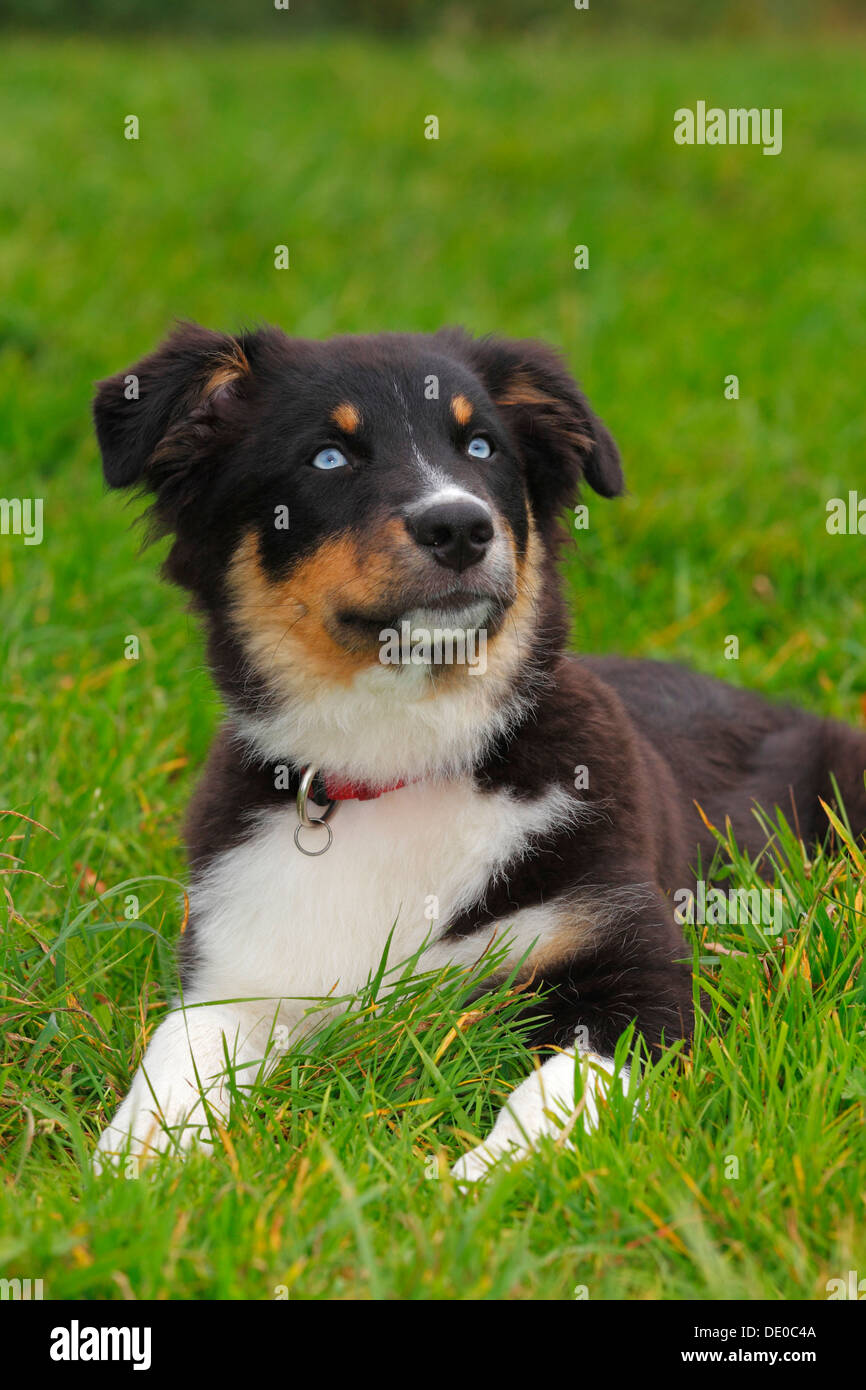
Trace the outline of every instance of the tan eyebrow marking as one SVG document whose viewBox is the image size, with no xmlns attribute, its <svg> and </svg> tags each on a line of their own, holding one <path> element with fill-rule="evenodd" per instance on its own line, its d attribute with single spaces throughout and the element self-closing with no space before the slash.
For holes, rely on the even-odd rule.
<svg viewBox="0 0 866 1390">
<path fill-rule="evenodd" d="M 357 407 L 349 402 L 343 402 L 334 408 L 331 414 L 332 419 L 345 433 L 355 433 L 361 422 L 361 414 Z"/>
<path fill-rule="evenodd" d="M 457 394 L 451 398 L 451 410 L 454 417 L 458 424 L 462 425 L 466 425 L 472 416 L 473 410 L 473 406 L 465 396 L 461 394 Z"/>
</svg>

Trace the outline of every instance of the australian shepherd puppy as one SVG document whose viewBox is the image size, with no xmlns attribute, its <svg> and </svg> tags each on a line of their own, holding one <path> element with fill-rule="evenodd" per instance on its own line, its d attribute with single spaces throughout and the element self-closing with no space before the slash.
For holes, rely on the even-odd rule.
<svg viewBox="0 0 866 1390">
<path fill-rule="evenodd" d="M 609 498 L 625 487 L 617 448 L 555 352 L 536 342 L 474 339 L 459 330 L 298 341 L 272 328 L 231 337 L 186 324 L 141 363 L 99 385 L 94 414 L 107 483 L 151 494 L 154 527 L 175 537 L 164 572 L 189 591 L 206 630 L 210 665 L 228 710 L 187 817 L 190 919 L 182 944 L 183 1001 L 157 1029 L 129 1093 L 100 1142 L 97 1165 L 124 1153 L 185 1147 L 207 1135 L 208 1110 L 225 1115 L 227 1062 L 241 1085 L 262 1070 L 277 1024 L 293 1036 L 312 1025 L 309 998 L 359 990 L 379 965 L 388 939 L 394 965 L 424 947 L 420 968 L 475 962 L 496 940 L 504 966 L 541 988 L 535 1037 L 549 1058 L 515 1090 L 489 1136 L 455 1165 L 465 1182 L 557 1128 L 581 1098 L 585 1125 L 597 1123 L 599 1089 L 611 1084 L 616 1041 L 631 1024 L 652 1051 L 690 1035 L 693 982 L 671 895 L 695 885 L 695 865 L 712 861 L 714 841 L 695 804 L 755 854 L 763 847 L 752 806 L 795 808 L 804 840 L 819 840 L 828 827 L 819 801 L 834 801 L 833 775 L 856 832 L 866 828 L 866 735 L 666 664 L 564 654 L 568 622 L 556 565 L 561 515 L 583 484 Z"/>
</svg>

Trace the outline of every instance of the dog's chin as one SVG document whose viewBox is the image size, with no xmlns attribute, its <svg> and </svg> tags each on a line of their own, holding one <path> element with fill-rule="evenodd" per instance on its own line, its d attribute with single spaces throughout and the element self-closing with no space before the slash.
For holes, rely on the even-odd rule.
<svg viewBox="0 0 866 1390">
<path fill-rule="evenodd" d="M 444 606 L 426 605 L 411 608 L 400 615 L 397 621 L 401 628 L 406 627 L 410 630 L 430 631 L 440 629 L 470 632 L 482 630 L 489 631 L 492 621 L 498 617 L 497 606 L 494 599 L 478 599 L 462 604 Z"/>
<path fill-rule="evenodd" d="M 513 602 L 512 597 L 462 590 L 433 597 L 399 598 L 375 612 L 360 610 L 340 610 L 335 612 L 329 627 L 330 634 L 338 644 L 355 653 L 365 649 L 375 658 L 382 644 L 396 634 L 399 638 L 413 640 L 413 634 L 423 635 L 443 631 L 471 634 L 483 632 L 490 639 L 500 629 Z"/>
</svg>

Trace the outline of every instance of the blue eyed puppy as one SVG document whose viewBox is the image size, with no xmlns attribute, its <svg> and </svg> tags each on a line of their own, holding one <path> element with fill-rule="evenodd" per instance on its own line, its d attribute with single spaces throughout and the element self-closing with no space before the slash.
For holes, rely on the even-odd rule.
<svg viewBox="0 0 866 1390">
<path fill-rule="evenodd" d="M 427 945 L 421 967 L 474 962 L 495 937 L 545 993 L 536 1010 L 534 1041 L 557 1051 L 515 1091 L 486 1141 L 457 1162 L 463 1180 L 552 1131 L 586 1091 L 585 1124 L 596 1122 L 596 1090 L 609 1082 L 617 1037 L 633 1022 L 651 1050 L 690 1035 L 693 988 L 669 894 L 695 883 L 692 865 L 712 859 L 711 837 L 694 804 L 754 845 L 753 803 L 796 805 L 806 838 L 824 834 L 819 797 L 831 800 L 833 772 L 857 829 L 866 825 L 866 736 L 666 664 L 570 656 L 563 651 L 568 621 L 556 564 L 560 514 L 584 484 L 608 498 L 624 490 L 614 442 L 554 352 L 539 343 L 472 338 L 458 330 L 297 341 L 272 328 L 232 337 L 184 324 L 150 357 L 98 387 L 94 414 L 107 483 L 151 495 L 154 528 L 174 536 L 165 575 L 189 591 L 206 631 L 210 666 L 228 709 L 188 815 L 191 919 L 182 943 L 183 1001 L 156 1031 L 128 1095 L 100 1141 L 97 1164 L 124 1152 L 185 1146 L 206 1132 L 205 1105 L 225 1113 L 227 1056 L 241 1085 L 260 1072 L 276 1027 L 295 1037 L 312 1023 L 309 999 L 359 990 L 379 964 L 391 928 L 393 963 Z"/>
</svg>

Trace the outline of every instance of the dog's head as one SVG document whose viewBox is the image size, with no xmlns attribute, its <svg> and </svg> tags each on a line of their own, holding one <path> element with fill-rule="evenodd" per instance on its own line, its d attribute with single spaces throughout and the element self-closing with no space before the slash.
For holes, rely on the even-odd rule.
<svg viewBox="0 0 866 1390">
<path fill-rule="evenodd" d="M 382 655 L 384 634 L 437 630 L 485 634 L 490 697 L 501 698 L 542 641 L 561 635 L 552 562 L 559 514 L 583 481 L 605 497 L 622 492 L 623 480 L 616 446 L 555 353 L 539 343 L 473 338 L 456 329 L 429 335 L 387 334 L 306 342 L 271 328 L 234 337 L 184 324 L 151 356 L 99 386 L 93 411 L 108 484 L 152 494 L 155 526 L 175 536 L 165 572 L 191 591 L 208 620 L 216 675 L 237 712 L 302 704 L 373 681 L 417 701 L 456 687 L 478 671 L 439 663 L 436 643 L 421 649 L 422 677 L 406 678 L 403 663 L 389 673 Z"/>
</svg>

